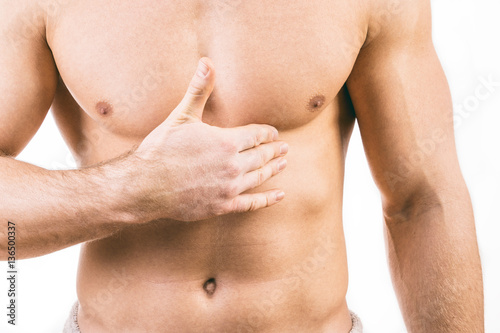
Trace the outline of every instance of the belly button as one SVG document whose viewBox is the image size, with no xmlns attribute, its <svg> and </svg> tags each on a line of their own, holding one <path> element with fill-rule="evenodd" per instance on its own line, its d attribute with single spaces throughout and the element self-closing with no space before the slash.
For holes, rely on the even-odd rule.
<svg viewBox="0 0 500 333">
<path fill-rule="evenodd" d="M 325 101 L 325 96 L 323 95 L 317 95 L 310 99 L 308 106 L 309 111 L 313 112 L 318 110 L 324 105 Z"/>
<path fill-rule="evenodd" d="M 212 296 L 215 292 L 217 285 L 216 287 L 216 282 L 215 278 L 210 278 L 203 284 L 203 288 L 205 292 L 206 292 L 208 296 Z"/>
<path fill-rule="evenodd" d="M 111 114 L 113 110 L 112 106 L 107 102 L 103 101 L 101 101 L 96 104 L 95 108 L 99 114 L 103 116 L 107 116 Z"/>
</svg>

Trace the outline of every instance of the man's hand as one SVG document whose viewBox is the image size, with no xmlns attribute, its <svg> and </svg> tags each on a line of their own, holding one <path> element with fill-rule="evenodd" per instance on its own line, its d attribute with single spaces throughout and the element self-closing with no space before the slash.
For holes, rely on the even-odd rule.
<svg viewBox="0 0 500 333">
<path fill-rule="evenodd" d="M 139 209 L 140 219 L 145 222 L 156 219 L 165 218 L 186 221 L 195 221 L 230 213 L 251 211 L 270 206 L 282 200 L 285 194 L 279 189 L 253 194 L 241 194 L 246 191 L 256 187 L 283 170 L 286 166 L 286 160 L 282 157 L 288 152 L 288 145 L 278 140 L 278 132 L 275 128 L 265 125 L 251 125 L 228 129 L 211 126 L 202 122 L 202 116 L 205 105 L 214 87 L 215 77 L 213 65 L 208 58 L 202 58 L 199 63 L 197 70 L 182 101 L 164 122 L 148 135 L 136 151 L 130 157 L 134 162 L 134 181 L 140 189 L 134 210 Z"/>
</svg>

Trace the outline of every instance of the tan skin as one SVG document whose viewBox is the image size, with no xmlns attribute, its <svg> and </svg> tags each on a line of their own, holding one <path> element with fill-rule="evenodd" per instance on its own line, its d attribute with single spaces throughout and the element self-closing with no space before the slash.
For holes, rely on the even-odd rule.
<svg viewBox="0 0 500 333">
<path fill-rule="evenodd" d="M 36 132 L 50 105 L 65 139 L 83 169 L 76 171 L 48 171 L 5 157 L 0 158 L 0 192 L 12 194 L 0 202 L 1 219 L 15 221 L 18 226 L 19 257 L 33 257 L 83 242 L 78 276 L 79 324 L 83 332 L 348 332 L 352 325 L 346 301 L 347 269 L 342 220 L 343 167 L 355 111 L 369 162 L 382 195 L 390 267 L 408 332 L 484 332 L 481 270 L 470 201 L 456 158 L 448 87 L 431 41 L 429 2 L 425 1 L 298 1 L 250 2 L 159 1 L 145 4 L 129 1 L 84 1 L 56 2 L 47 8 L 35 1 L 0 2 L 0 76 L 1 100 L 0 149 L 7 155 L 16 156 Z M 202 74 L 191 78 L 202 55 Z M 21 17 L 36 17 L 26 30 Z M 279 141 L 272 127 L 247 124 L 268 124 L 279 130 Z M 280 203 L 280 191 L 287 195 Z"/>
</svg>

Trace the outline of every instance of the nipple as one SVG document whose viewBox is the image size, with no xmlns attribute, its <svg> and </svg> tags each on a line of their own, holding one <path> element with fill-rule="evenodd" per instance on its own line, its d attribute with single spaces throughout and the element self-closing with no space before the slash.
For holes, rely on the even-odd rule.
<svg viewBox="0 0 500 333">
<path fill-rule="evenodd" d="M 313 112 L 320 109 L 324 104 L 325 102 L 325 96 L 321 95 L 317 95 L 310 99 L 308 107 L 309 111 Z"/>
<path fill-rule="evenodd" d="M 207 295 L 211 296 L 215 293 L 216 287 L 216 282 L 215 278 L 210 278 L 204 283 L 203 288 L 207 294 Z"/>
<path fill-rule="evenodd" d="M 112 113 L 113 109 L 111 105 L 107 102 L 103 101 L 101 101 L 96 104 L 95 108 L 100 115 L 105 116 L 109 115 Z"/>
</svg>

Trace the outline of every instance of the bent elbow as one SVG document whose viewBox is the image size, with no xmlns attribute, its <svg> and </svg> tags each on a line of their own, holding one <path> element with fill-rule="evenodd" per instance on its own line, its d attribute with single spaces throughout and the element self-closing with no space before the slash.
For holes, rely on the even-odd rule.
<svg viewBox="0 0 500 333">
<path fill-rule="evenodd" d="M 419 221 L 422 216 L 432 213 L 433 216 L 444 215 L 444 207 L 446 200 L 446 191 L 436 189 L 436 188 L 428 186 L 424 189 L 412 192 L 405 196 L 393 199 L 391 198 L 384 198 L 383 203 L 383 211 L 385 224 L 388 226 L 392 226 L 415 221 Z"/>
</svg>

